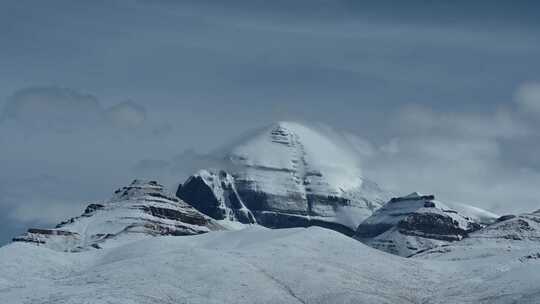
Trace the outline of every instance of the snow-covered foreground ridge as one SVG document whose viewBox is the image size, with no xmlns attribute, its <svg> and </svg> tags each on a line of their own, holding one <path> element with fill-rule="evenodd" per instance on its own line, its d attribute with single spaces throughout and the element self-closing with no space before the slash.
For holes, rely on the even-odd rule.
<svg viewBox="0 0 540 304">
<path fill-rule="evenodd" d="M 13 304 L 22 303 L 77 303 L 155 304 L 160 303 L 305 303 L 538 303 L 540 299 L 540 264 L 538 259 L 528 258 L 539 248 L 528 243 L 517 245 L 510 242 L 481 247 L 492 255 L 467 257 L 467 253 L 457 253 L 450 259 L 408 259 L 384 253 L 336 232 L 317 227 L 272 230 L 254 226 L 240 231 L 218 231 L 196 236 L 174 236 L 150 237 L 125 243 L 116 247 L 75 253 L 55 251 L 45 247 L 17 242 L 0 248 L 0 302 Z"/>
</svg>

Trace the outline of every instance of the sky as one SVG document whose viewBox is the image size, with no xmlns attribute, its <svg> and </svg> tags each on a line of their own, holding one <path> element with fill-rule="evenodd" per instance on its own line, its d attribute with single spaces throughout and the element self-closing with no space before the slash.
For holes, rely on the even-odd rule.
<svg viewBox="0 0 540 304">
<path fill-rule="evenodd" d="M 0 245 L 32 226 L 49 226 L 80 213 L 88 202 L 108 199 L 114 190 L 137 177 L 155 177 L 172 188 L 199 166 L 206 165 L 204 156 L 248 131 L 281 120 L 296 121 L 330 128 L 356 143 L 363 174 L 398 195 L 416 191 L 436 194 L 440 199 L 472 204 L 500 214 L 525 212 L 540 209 L 540 135 L 540 5 L 535 1 L 376 1 L 285 0 L 177 1 L 122 0 L 96 1 L 46 1 L 7 0 L 0 3 L 0 231 Z"/>
</svg>

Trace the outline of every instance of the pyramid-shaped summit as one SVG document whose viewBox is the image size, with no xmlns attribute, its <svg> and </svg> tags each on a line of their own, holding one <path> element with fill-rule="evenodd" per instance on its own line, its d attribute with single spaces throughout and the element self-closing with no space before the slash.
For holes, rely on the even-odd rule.
<svg viewBox="0 0 540 304">
<path fill-rule="evenodd" d="M 299 227 L 314 225 L 319 225 L 352 235 L 359 223 L 390 198 L 389 193 L 380 189 L 375 183 L 362 177 L 360 168 L 354 151 L 319 129 L 292 122 L 279 122 L 261 129 L 221 151 L 219 157 L 225 159 L 226 163 L 223 168 L 206 170 L 219 177 L 219 171 L 226 170 L 226 174 L 230 174 L 238 198 L 253 215 L 258 223 L 268 227 L 276 228 Z M 177 195 L 203 212 L 211 216 L 218 211 L 208 211 L 207 204 L 215 205 L 215 199 L 208 199 L 208 203 L 200 201 L 194 194 L 193 178 L 191 178 L 179 188 Z M 214 197 L 218 198 L 224 190 L 214 188 L 215 193 Z"/>
</svg>

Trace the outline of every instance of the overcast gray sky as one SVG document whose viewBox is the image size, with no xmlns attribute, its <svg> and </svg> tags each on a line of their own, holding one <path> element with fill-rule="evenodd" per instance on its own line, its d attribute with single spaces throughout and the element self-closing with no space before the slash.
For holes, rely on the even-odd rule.
<svg viewBox="0 0 540 304">
<path fill-rule="evenodd" d="M 107 199 L 114 189 L 138 177 L 155 176 L 172 187 L 203 162 L 198 155 L 212 151 L 245 131 L 279 120 L 293 120 L 331 127 L 358 142 L 364 175 L 399 194 L 415 191 L 435 193 L 442 199 L 473 204 L 499 213 L 522 212 L 539 209 L 540 151 L 540 9 L 537 1 L 379 1 L 375 4 L 359 1 L 301 0 L 215 1 L 150 1 L 120 0 L 98 1 L 42 1 L 8 0 L 0 2 L 0 245 L 32 225 L 49 225 L 79 213 L 88 201 Z"/>
</svg>

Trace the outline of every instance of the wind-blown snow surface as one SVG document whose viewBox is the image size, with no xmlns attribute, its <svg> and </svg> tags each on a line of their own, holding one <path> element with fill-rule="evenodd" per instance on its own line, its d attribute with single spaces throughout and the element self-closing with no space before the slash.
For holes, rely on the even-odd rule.
<svg viewBox="0 0 540 304">
<path fill-rule="evenodd" d="M 0 248 L 0 303 L 65 303 L 127 304 L 186 303 L 497 303 L 511 303 L 507 288 L 502 284 L 511 282 L 515 299 L 522 303 L 538 303 L 540 299 L 540 263 L 534 261 L 523 265 L 514 255 L 503 255 L 491 260 L 476 259 L 470 265 L 450 260 L 437 261 L 401 258 L 371 248 L 336 232 L 316 227 L 274 230 L 252 227 L 238 231 L 222 231 L 194 236 L 168 237 L 153 237 L 105 249 L 72 253 L 61 252 L 25 243 L 14 243 Z M 476 291 L 469 287 L 466 295 L 459 290 L 467 284 L 473 284 Z"/>
</svg>

